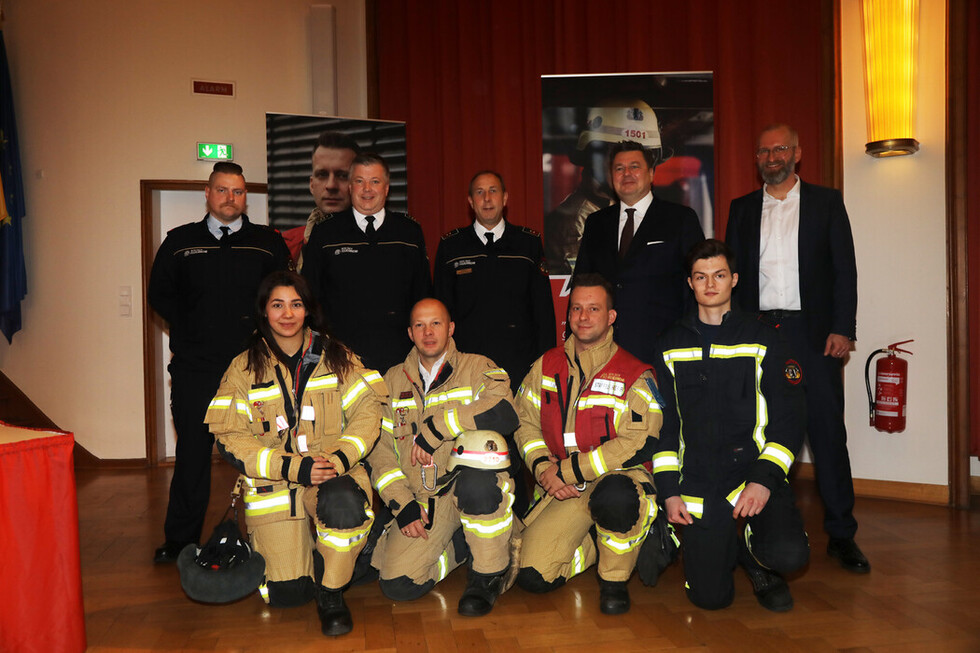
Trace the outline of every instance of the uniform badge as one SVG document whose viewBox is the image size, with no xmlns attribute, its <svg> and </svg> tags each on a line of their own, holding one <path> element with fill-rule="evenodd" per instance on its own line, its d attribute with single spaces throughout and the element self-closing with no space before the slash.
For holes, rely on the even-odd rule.
<svg viewBox="0 0 980 653">
<path fill-rule="evenodd" d="M 396 411 L 398 421 L 397 426 L 405 426 L 407 423 L 408 408 L 398 408 Z"/>
<path fill-rule="evenodd" d="M 799 364 L 794 359 L 789 359 L 784 364 L 784 375 L 787 381 L 793 385 L 797 385 L 802 382 L 803 376 L 802 370 Z"/>
</svg>

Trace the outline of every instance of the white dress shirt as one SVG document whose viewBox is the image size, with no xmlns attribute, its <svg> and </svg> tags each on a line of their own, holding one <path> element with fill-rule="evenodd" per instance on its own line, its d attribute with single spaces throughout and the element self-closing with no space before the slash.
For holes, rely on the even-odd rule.
<svg viewBox="0 0 980 653">
<path fill-rule="evenodd" d="M 800 181 L 797 175 L 796 183 L 783 200 L 779 200 L 768 193 L 764 184 L 760 231 L 759 292 L 759 310 L 798 310 L 802 308 L 799 283 L 799 230 L 800 208 Z"/>
<path fill-rule="evenodd" d="M 486 237 L 487 233 L 494 233 L 494 242 L 499 242 L 504 232 L 506 224 L 505 220 L 501 219 L 493 229 L 487 229 L 477 221 L 474 220 L 473 227 L 479 239 L 483 244 L 487 244 Z"/>
<path fill-rule="evenodd" d="M 243 225 L 243 220 L 240 216 L 234 221 L 228 224 L 223 223 L 209 213 L 206 221 L 207 227 L 211 234 L 215 236 L 216 239 L 221 240 L 223 236 L 222 227 L 228 227 L 231 233 L 236 233 Z"/>
<path fill-rule="evenodd" d="M 367 214 L 363 214 L 352 207 L 352 211 L 357 225 L 361 231 L 366 233 L 368 223 L 366 219 Z M 372 214 L 375 217 L 374 224 L 376 231 L 380 229 L 385 217 L 385 210 L 383 207 L 379 212 Z"/>
<path fill-rule="evenodd" d="M 617 236 L 617 246 L 619 246 L 627 218 L 626 208 L 636 208 L 633 218 L 633 231 L 634 237 L 638 230 L 642 221 L 653 201 L 653 195 L 651 190 L 632 207 L 627 205 L 623 202 L 620 202 L 620 212 Z"/>
<path fill-rule="evenodd" d="M 437 379 L 440 371 L 445 359 L 446 353 L 445 351 L 442 356 L 433 364 L 431 372 L 427 371 L 421 362 L 419 362 L 419 370 L 420 378 L 424 385 L 424 393 L 428 393 L 430 387 L 433 381 Z"/>
</svg>

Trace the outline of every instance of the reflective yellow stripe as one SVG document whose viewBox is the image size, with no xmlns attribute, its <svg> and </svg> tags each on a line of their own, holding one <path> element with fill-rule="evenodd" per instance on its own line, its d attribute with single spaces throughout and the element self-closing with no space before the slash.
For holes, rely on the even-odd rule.
<svg viewBox="0 0 980 653">
<path fill-rule="evenodd" d="M 635 549 L 641 544 L 647 535 L 650 526 L 656 516 L 657 509 L 656 502 L 645 495 L 641 498 L 640 509 L 642 513 L 640 528 L 640 532 L 632 537 L 621 537 L 615 532 L 603 529 L 596 524 L 597 540 L 615 554 L 622 555 Z"/>
<path fill-rule="evenodd" d="M 248 401 L 251 403 L 257 401 L 262 401 L 280 398 L 281 394 L 279 387 L 275 384 L 267 388 L 251 389 L 248 393 Z"/>
<path fill-rule="evenodd" d="M 473 396 L 472 387 L 460 387 L 448 391 L 426 396 L 424 404 L 427 409 L 436 406 L 453 401 L 459 402 L 465 405 L 471 403 Z"/>
<path fill-rule="evenodd" d="M 326 388 L 334 388 L 338 387 L 338 376 L 335 374 L 329 374 L 318 377 L 312 377 L 307 383 L 306 390 L 314 390 Z"/>
<path fill-rule="evenodd" d="M 368 384 L 373 386 L 380 383 L 383 384 L 383 378 L 381 374 L 377 371 L 373 370 L 366 370 L 362 373 L 362 377 Z"/>
<path fill-rule="evenodd" d="M 547 451 L 547 446 L 543 439 L 534 439 L 525 444 L 522 449 L 522 454 L 526 460 L 534 451 L 543 450 Z"/>
<path fill-rule="evenodd" d="M 347 410 L 363 393 L 368 391 L 368 384 L 362 379 L 352 386 L 348 390 L 344 395 L 341 402 L 343 410 Z"/>
<path fill-rule="evenodd" d="M 265 478 L 270 478 L 270 470 L 274 449 L 265 447 L 258 450 L 256 465 L 258 476 Z"/>
<path fill-rule="evenodd" d="M 771 461 L 780 467 L 784 474 L 788 474 L 789 470 L 795 458 L 791 451 L 779 444 L 774 442 L 767 442 L 765 447 L 759 459 Z"/>
<path fill-rule="evenodd" d="M 381 429 L 385 432 L 389 434 L 393 434 L 393 430 L 394 426 L 393 421 L 383 416 L 381 423 Z"/>
<path fill-rule="evenodd" d="M 410 409 L 416 407 L 415 399 L 411 398 L 406 399 L 396 399 L 391 401 L 391 407 L 395 410 L 405 408 Z"/>
<path fill-rule="evenodd" d="M 395 469 L 383 475 L 377 480 L 376 487 L 379 492 L 387 488 L 392 483 L 399 479 L 403 479 L 407 480 L 407 478 L 403 472 L 399 469 Z"/>
<path fill-rule="evenodd" d="M 704 500 L 701 498 L 682 494 L 681 497 L 685 503 L 688 511 L 692 517 L 699 518 L 703 517 L 703 506 Z"/>
<path fill-rule="evenodd" d="M 254 494 L 250 490 L 246 495 L 244 499 L 245 507 L 245 514 L 252 517 L 278 512 L 290 510 L 290 503 L 289 490 L 285 489 L 277 492 L 265 494 Z"/>
<path fill-rule="evenodd" d="M 438 566 L 438 574 L 436 582 L 440 582 L 442 580 L 447 576 L 449 571 L 448 564 L 448 551 L 444 551 L 440 556 L 437 562 Z"/>
<path fill-rule="evenodd" d="M 597 477 L 609 471 L 605 463 L 600 447 L 588 454 L 588 458 L 593 469 Z"/>
<path fill-rule="evenodd" d="M 583 546 L 579 546 L 574 552 L 572 561 L 570 578 L 584 571 L 585 569 L 585 558 Z"/>
<path fill-rule="evenodd" d="M 459 421 L 458 414 L 456 409 L 449 409 L 445 414 L 445 422 L 448 429 L 454 436 L 458 436 L 464 430 Z"/>
<path fill-rule="evenodd" d="M 232 403 L 232 396 L 215 396 L 209 404 L 209 409 L 226 409 L 230 407 Z"/>
<path fill-rule="evenodd" d="M 251 423 L 252 417 L 249 407 L 248 403 L 239 401 L 236 404 L 236 408 L 238 413 L 245 416 Z"/>
<path fill-rule="evenodd" d="M 541 385 L 542 389 L 548 391 L 557 392 L 558 390 L 557 384 L 554 378 L 542 376 Z"/>
<path fill-rule="evenodd" d="M 668 472 L 679 472 L 679 461 L 677 452 L 671 451 L 665 451 L 657 453 L 653 457 L 653 473 Z"/>
<path fill-rule="evenodd" d="M 513 522 L 513 516 L 512 507 L 515 499 L 509 482 L 505 481 L 501 488 L 503 498 L 507 503 L 504 515 L 498 518 L 489 520 L 481 520 L 465 514 L 460 514 L 460 520 L 463 526 L 464 530 L 480 538 L 490 539 L 498 536 L 510 530 Z"/>
<path fill-rule="evenodd" d="M 529 403 L 533 405 L 535 409 L 539 411 L 541 407 L 541 400 L 539 395 L 535 394 L 532 390 L 528 389 L 522 389 L 522 395 Z"/>
<path fill-rule="evenodd" d="M 366 446 L 362 439 L 358 437 L 349 435 L 344 435 L 338 440 L 341 442 L 347 442 L 353 445 L 357 450 L 360 456 L 363 457 L 366 453 Z"/>
<path fill-rule="evenodd" d="M 368 520 L 364 526 L 355 530 L 346 530 L 340 531 L 332 529 L 324 529 L 317 526 L 316 529 L 318 541 L 328 548 L 341 552 L 351 551 L 353 549 L 367 537 L 373 522 L 374 513 L 370 510 L 366 510 Z"/>
<path fill-rule="evenodd" d="M 261 597 L 268 605 L 269 601 L 269 593 L 267 585 L 263 582 L 264 583 L 260 584 L 258 589 Z"/>
<path fill-rule="evenodd" d="M 493 377 L 496 376 L 506 376 L 507 374 L 505 370 L 501 368 L 496 368 L 488 370 L 483 375 Z"/>
<path fill-rule="evenodd" d="M 728 494 L 726 498 L 729 503 L 734 507 L 746 485 L 746 483 L 744 482 Z"/>
</svg>

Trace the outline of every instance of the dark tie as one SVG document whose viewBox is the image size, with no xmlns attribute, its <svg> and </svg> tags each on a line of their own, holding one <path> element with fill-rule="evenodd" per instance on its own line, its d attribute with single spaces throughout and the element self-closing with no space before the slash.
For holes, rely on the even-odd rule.
<svg viewBox="0 0 980 653">
<path fill-rule="evenodd" d="M 625 209 L 627 216 L 625 224 L 620 238 L 619 255 L 621 259 L 625 257 L 629 249 L 634 233 L 634 224 L 633 217 L 636 211 L 635 207 Z"/>
<path fill-rule="evenodd" d="M 374 225 L 375 216 L 369 215 L 365 217 L 367 222 L 367 226 L 365 231 L 366 235 L 370 238 L 374 237 L 376 233 L 376 229 Z"/>
<path fill-rule="evenodd" d="M 494 240 L 494 233 L 492 232 L 488 232 L 485 234 L 486 242 L 487 246 L 491 246 L 493 244 Z"/>
<path fill-rule="evenodd" d="M 230 227 L 224 226 L 220 226 L 220 230 L 222 234 L 221 238 L 218 240 L 223 241 L 227 240 L 231 232 Z"/>
</svg>

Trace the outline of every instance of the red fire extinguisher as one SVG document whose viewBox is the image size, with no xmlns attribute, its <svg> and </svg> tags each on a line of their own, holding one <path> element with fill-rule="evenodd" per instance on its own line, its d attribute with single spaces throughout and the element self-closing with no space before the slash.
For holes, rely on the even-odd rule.
<svg viewBox="0 0 980 653">
<path fill-rule="evenodd" d="M 891 433 L 904 431 L 906 425 L 906 408 L 908 373 L 908 362 L 896 356 L 896 352 L 913 353 L 898 347 L 915 340 L 907 340 L 891 344 L 886 348 L 875 351 L 868 357 L 865 368 L 866 386 L 868 394 L 870 425 L 881 431 Z M 873 358 L 880 354 L 887 354 L 887 357 L 878 360 L 876 365 L 875 380 L 876 389 L 874 398 L 872 397 L 870 381 L 868 373 Z"/>
</svg>

